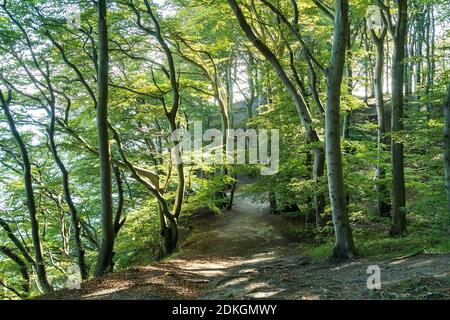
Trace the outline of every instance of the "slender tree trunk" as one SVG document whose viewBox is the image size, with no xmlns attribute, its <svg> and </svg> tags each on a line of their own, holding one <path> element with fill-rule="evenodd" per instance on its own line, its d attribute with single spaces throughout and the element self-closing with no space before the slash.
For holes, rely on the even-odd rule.
<svg viewBox="0 0 450 320">
<path fill-rule="evenodd" d="M 7 235 L 10 240 L 15 244 L 16 248 L 20 251 L 22 255 L 29 264 L 34 265 L 35 263 L 34 259 L 33 259 L 28 250 L 20 240 L 14 234 L 11 228 L 5 220 L 3 220 L 0 216 L 0 226 L 3 228 Z"/>
<path fill-rule="evenodd" d="M 423 6 L 419 2 L 417 5 L 418 12 L 415 15 L 414 35 L 413 40 L 414 38 L 414 43 L 413 47 L 415 48 L 415 53 L 414 57 L 416 62 L 415 87 L 415 92 L 417 96 L 417 101 L 420 101 L 420 90 L 419 86 L 423 83 L 422 79 L 423 61 L 422 62 L 423 54 L 422 45 L 425 39 L 425 34 L 424 30 L 425 24 L 425 11 Z"/>
<path fill-rule="evenodd" d="M 248 117 L 250 120 L 253 116 L 253 110 L 255 99 L 255 74 L 254 76 L 256 66 L 255 63 L 254 58 L 251 52 L 249 50 L 248 55 L 247 75 L 247 79 L 249 88 L 249 97 L 247 103 L 247 107 Z"/>
<path fill-rule="evenodd" d="M 369 90 L 370 72 L 371 60 L 370 56 L 367 56 L 364 61 L 365 75 L 365 83 L 364 90 L 365 88 L 364 102 L 366 103 L 368 102 L 369 94 Z M 366 25 L 365 24 L 364 39 L 366 52 L 370 52 L 370 44 L 369 39 L 367 33 L 368 33 L 368 29 Z"/>
<path fill-rule="evenodd" d="M 347 95 L 351 96 L 353 92 L 353 79 L 352 60 L 351 45 L 351 41 L 350 37 L 348 37 L 347 44 L 347 51 L 348 55 L 346 67 L 347 87 Z M 352 114 L 352 110 L 346 110 L 344 117 L 343 126 L 342 138 L 346 140 L 348 140 L 349 139 L 351 119 Z"/>
<path fill-rule="evenodd" d="M 318 89 L 317 85 L 318 81 L 316 72 L 312 63 L 310 59 L 308 59 L 307 62 L 310 75 L 310 88 L 313 99 L 317 107 L 319 115 L 323 115 L 324 113 L 324 109 L 323 104 L 320 98 Z"/>
<path fill-rule="evenodd" d="M 386 176 L 386 171 L 383 165 L 382 154 L 386 149 L 387 142 L 387 138 L 385 134 L 386 126 L 383 91 L 383 81 L 384 59 L 384 40 L 387 32 L 387 28 L 384 28 L 379 36 L 376 35 L 374 30 L 371 30 L 371 35 L 376 47 L 375 85 L 375 92 L 377 112 L 377 120 L 378 124 L 377 129 L 377 147 L 378 149 L 376 173 L 377 207 L 377 215 L 384 217 L 388 217 L 390 214 L 390 205 L 388 201 L 389 197 L 389 192 L 383 181 Z"/>
<path fill-rule="evenodd" d="M 319 146 L 313 148 L 314 160 L 313 167 L 313 179 L 316 187 L 320 188 L 321 184 L 320 180 L 324 177 L 325 159 L 325 153 L 323 147 Z M 324 223 L 322 216 L 325 208 L 325 195 L 323 191 L 319 190 L 315 194 L 313 198 L 314 206 L 316 227 L 319 228 L 323 227 Z"/>
<path fill-rule="evenodd" d="M 390 93 L 389 82 L 389 76 L 390 64 L 390 60 L 391 54 L 390 53 L 389 38 L 387 34 L 386 39 L 386 61 L 385 76 L 386 82 L 385 80 L 386 86 L 385 92 L 388 94 Z M 391 81 L 392 83 L 392 80 Z"/>
<path fill-rule="evenodd" d="M 26 191 L 27 207 L 29 213 L 33 246 L 35 258 L 35 266 L 39 284 L 43 292 L 46 294 L 54 290 L 48 281 L 42 251 L 39 229 L 39 224 L 37 218 L 37 212 L 32 181 L 31 165 L 27 149 L 18 131 L 9 108 L 10 98 L 9 94 L 7 99 L 4 97 L 2 92 L 0 90 L 0 102 L 12 135 L 19 148 L 22 158 L 24 183 Z"/>
<path fill-rule="evenodd" d="M 59 156 L 54 137 L 55 133 L 56 115 L 54 98 L 52 93 L 52 100 L 50 104 L 51 117 L 50 124 L 48 131 L 51 152 L 55 162 L 57 165 L 62 175 L 62 181 L 64 197 L 69 209 L 74 236 L 75 248 L 77 254 L 78 264 L 82 279 L 88 279 L 88 267 L 85 261 L 85 251 L 81 239 L 81 234 L 80 232 L 81 228 L 77 210 L 71 196 L 69 178 L 69 174 L 64 164 Z"/>
<path fill-rule="evenodd" d="M 106 15 L 107 13 L 106 0 L 98 0 L 98 41 L 99 67 L 97 81 L 98 96 L 97 113 L 97 124 L 99 151 L 100 169 L 101 202 L 102 232 L 102 245 L 99 254 L 94 275 L 97 277 L 103 275 L 107 270 L 111 262 L 115 237 L 113 224 L 112 183 L 111 164 L 108 131 L 108 81 L 109 65 L 108 36 Z"/>
<path fill-rule="evenodd" d="M 19 267 L 22 278 L 22 289 L 23 293 L 16 291 L 13 292 L 21 298 L 25 298 L 29 296 L 30 290 L 30 279 L 28 269 L 28 267 L 25 261 L 11 250 L 7 247 L 3 246 L 0 245 L 0 252 L 4 254 L 17 264 L 18 268 Z"/>
<path fill-rule="evenodd" d="M 269 190 L 269 202 L 271 213 L 275 214 L 279 213 L 279 211 L 277 207 L 276 192 L 273 190 Z"/>
<path fill-rule="evenodd" d="M 326 157 L 329 192 L 335 232 L 335 245 L 332 256 L 332 260 L 339 261 L 352 259 L 355 255 L 355 249 L 347 209 L 346 196 L 344 184 L 343 172 L 342 155 L 340 141 L 340 110 L 341 86 L 344 68 L 347 39 L 349 35 L 348 10 L 348 0 L 337 0 L 336 4 L 334 28 L 332 51 L 328 70 L 327 83 L 327 100 L 325 114 Z"/>
<path fill-rule="evenodd" d="M 227 67 L 226 74 L 226 85 L 228 104 L 227 102 L 228 108 L 228 112 L 230 116 L 230 128 L 234 128 L 234 93 L 233 78 L 236 73 L 235 71 L 234 51 L 230 52 L 230 60 Z"/>
<path fill-rule="evenodd" d="M 408 37 L 409 41 L 410 39 L 410 43 L 409 44 L 406 40 L 405 45 L 405 66 L 403 70 L 404 70 L 404 91 L 406 96 L 408 96 L 412 95 L 413 89 L 413 79 L 416 80 L 414 76 L 414 63 L 410 62 L 407 62 L 408 58 L 413 57 L 414 57 L 415 51 L 414 53 L 415 47 L 415 39 L 417 35 L 415 37 L 409 36 Z M 410 33 L 414 33 L 414 30 L 411 30 Z M 417 91 L 417 86 L 415 88 Z"/>
<path fill-rule="evenodd" d="M 306 201 L 308 206 L 305 221 L 306 225 L 315 221 L 315 205 L 313 200 L 313 196 L 308 196 Z M 312 154 L 310 150 L 307 150 L 306 153 L 305 165 L 307 169 L 304 179 L 311 180 L 312 180 L 313 176 Z M 317 193 L 316 189 L 313 193 Z"/>
<path fill-rule="evenodd" d="M 50 134 L 50 144 L 52 152 L 54 159 L 58 166 L 62 174 L 64 198 L 69 208 L 72 226 L 74 233 L 75 250 L 76 250 L 78 262 L 78 265 L 80 269 L 82 279 L 88 279 L 88 269 L 87 265 L 85 261 L 85 251 L 81 239 L 81 228 L 77 210 L 73 201 L 71 195 L 69 184 L 69 174 L 57 152 L 56 145 L 54 139 L 53 134 Z"/>
<path fill-rule="evenodd" d="M 114 218 L 114 231 L 116 238 L 125 221 L 125 218 L 122 218 L 123 211 L 125 199 L 124 197 L 123 180 L 121 171 L 118 165 L 113 165 L 113 170 L 116 182 L 117 190 L 118 200 L 115 217 Z"/>
<path fill-rule="evenodd" d="M 450 237 L 450 82 L 448 88 L 447 100 L 444 105 L 444 157 L 445 177 L 446 181 L 445 185 L 446 189 L 448 214 L 448 227 L 447 232 Z"/>
<path fill-rule="evenodd" d="M 347 110 L 345 113 L 344 117 L 342 133 L 342 138 L 346 140 L 350 139 L 349 138 L 350 128 L 351 121 L 351 117 L 352 113 L 351 110 Z"/>
<path fill-rule="evenodd" d="M 118 133 L 114 129 L 113 133 L 117 142 L 121 158 L 136 180 L 142 184 L 155 195 L 158 202 L 158 207 L 160 222 L 160 227 L 161 245 L 164 257 L 170 254 L 176 249 L 178 241 L 178 227 L 177 220 L 181 212 L 182 205 L 184 200 L 185 186 L 184 167 L 181 158 L 180 150 L 176 147 L 179 143 L 179 137 L 175 134 L 172 134 L 172 145 L 175 152 L 175 158 L 178 175 L 178 183 L 175 202 L 172 215 L 169 209 L 166 199 L 164 199 L 159 186 L 159 181 L 152 182 L 151 184 L 140 176 L 132 164 L 126 158 Z M 172 133 L 177 130 L 176 117 L 178 112 L 180 100 L 180 94 L 177 79 L 174 59 L 171 50 L 162 35 L 160 25 L 153 12 L 149 2 L 144 0 L 146 10 L 154 26 L 154 32 L 150 32 L 140 24 L 140 18 L 138 14 L 138 24 L 144 31 L 154 36 L 162 48 L 166 57 L 168 66 L 169 78 L 172 91 L 172 103 L 170 111 L 164 108 L 165 114 L 170 126 Z M 136 13 L 137 9 L 132 5 Z"/>
<path fill-rule="evenodd" d="M 126 220 L 126 219 L 122 217 L 124 205 L 124 194 L 122 177 L 121 172 L 119 166 L 112 164 L 112 171 L 113 171 L 116 183 L 118 201 L 117 202 L 117 206 L 114 218 L 114 223 L 113 223 L 115 239 L 116 239 L 118 235 Z M 112 256 L 109 267 L 110 272 L 113 272 L 115 264 L 114 259 L 116 253 L 113 249 Z"/>
<path fill-rule="evenodd" d="M 234 175 L 234 179 L 235 179 L 231 186 L 230 195 L 230 199 L 227 208 L 227 210 L 232 210 L 233 204 L 235 193 L 237 186 L 238 179 L 237 175 Z"/>
<path fill-rule="evenodd" d="M 432 11 L 430 12 L 431 18 L 431 69 L 430 67 L 431 73 L 431 84 L 432 86 L 434 81 L 433 81 L 435 74 L 436 66 L 435 61 L 436 63 L 435 55 L 436 33 L 436 29 L 434 11 L 434 6 L 432 5 L 430 10 Z"/>
<path fill-rule="evenodd" d="M 426 96 L 426 119 L 428 122 L 431 118 L 431 106 L 430 99 L 429 95 L 433 84 L 433 77 L 434 77 L 432 65 L 432 61 L 433 57 L 431 53 L 434 39 L 433 38 L 432 33 L 435 27 L 432 18 L 432 14 L 433 6 L 430 4 L 427 5 L 426 36 L 426 62 L 427 67 L 426 78 L 425 92 Z"/>
<path fill-rule="evenodd" d="M 407 0 L 398 0 L 399 9 L 398 12 L 398 20 L 395 33 L 393 36 L 394 40 L 394 44 L 392 64 L 392 94 L 391 98 L 392 108 L 391 124 L 392 128 L 392 137 L 391 141 L 392 159 L 392 215 L 393 219 L 390 234 L 394 236 L 403 234 L 406 230 L 406 201 L 404 171 L 404 147 L 402 142 L 395 136 L 401 134 L 404 127 L 403 122 L 403 102 L 404 96 L 403 92 L 404 78 L 404 69 L 405 47 L 407 31 Z"/>
<path fill-rule="evenodd" d="M 146 0 L 144 1 L 147 11 L 154 25 L 155 31 L 154 35 L 161 46 L 166 57 L 169 70 L 169 76 L 172 93 L 172 102 L 170 111 L 165 108 L 165 114 L 173 134 L 177 129 L 176 119 L 180 103 L 180 94 L 176 71 L 175 62 L 169 46 L 163 37 L 159 23 L 151 8 L 150 3 Z M 181 213 L 182 206 L 184 201 L 185 187 L 184 167 L 181 156 L 180 149 L 176 147 L 180 144 L 178 135 L 172 135 L 173 150 L 179 153 L 175 154 L 176 161 L 176 165 L 178 176 L 178 182 L 174 207 L 173 210 L 173 221 L 170 219 L 169 229 L 171 230 L 171 234 L 169 238 L 174 236 L 178 237 L 178 227 L 176 221 Z M 169 210 L 164 207 L 164 213 L 167 217 L 171 214 Z M 175 240 L 175 246 L 171 252 L 176 248 L 177 239 Z M 161 199 L 165 203 L 165 199 Z"/>
<path fill-rule="evenodd" d="M 116 141 L 119 154 L 124 164 L 131 173 L 135 180 L 144 186 L 155 196 L 158 203 L 158 209 L 160 221 L 160 227 L 161 245 L 164 257 L 165 256 L 173 252 L 176 248 L 178 240 L 178 231 L 177 218 L 170 212 L 167 201 L 163 196 L 161 189 L 159 185 L 159 181 L 150 181 L 139 174 L 137 169 L 129 162 L 125 154 L 120 137 L 115 129 L 110 126 L 114 140 Z"/>
</svg>

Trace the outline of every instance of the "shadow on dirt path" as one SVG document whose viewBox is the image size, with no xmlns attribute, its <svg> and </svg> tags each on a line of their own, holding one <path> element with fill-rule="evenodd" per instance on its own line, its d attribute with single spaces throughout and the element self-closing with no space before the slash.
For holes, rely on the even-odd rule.
<svg viewBox="0 0 450 320">
<path fill-rule="evenodd" d="M 283 226 L 286 222 L 280 217 L 269 213 L 268 202 L 256 203 L 237 192 L 234 209 L 215 216 L 206 216 L 194 219 L 192 235 L 181 244 L 181 252 L 173 257 L 152 265 L 124 270 L 83 283 L 81 290 L 63 290 L 42 298 L 47 299 L 396 299 L 409 298 L 432 299 L 445 299 L 450 297 L 450 263 L 449 255 L 422 255 L 396 260 L 372 262 L 361 260 L 350 263 L 337 265 L 326 262 L 316 263 L 301 255 L 298 245 L 283 232 Z M 378 265 L 381 270 L 382 290 L 367 290 L 367 269 L 368 265 Z"/>
</svg>

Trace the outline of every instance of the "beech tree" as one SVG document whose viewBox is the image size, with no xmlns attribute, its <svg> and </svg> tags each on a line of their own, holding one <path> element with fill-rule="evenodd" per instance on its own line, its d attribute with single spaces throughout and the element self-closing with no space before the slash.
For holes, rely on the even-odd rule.
<svg viewBox="0 0 450 320">
<path fill-rule="evenodd" d="M 309 59 L 318 65 L 325 74 L 327 79 L 327 104 L 325 110 L 325 141 L 327 156 L 327 168 L 330 198 L 333 212 L 333 219 L 336 235 L 336 243 L 332 258 L 334 260 L 352 259 L 355 254 L 353 240 L 348 218 L 345 196 L 342 166 L 342 157 L 340 143 L 340 103 L 341 87 L 347 40 L 349 36 L 348 11 L 348 3 L 337 1 L 335 11 L 333 45 L 329 65 L 325 70 L 308 50 L 300 34 L 276 8 L 269 1 L 261 0 L 288 25 L 291 31 L 305 48 Z M 311 116 L 303 95 L 297 90 L 273 52 L 256 36 L 247 22 L 237 2 L 233 0 L 228 1 L 234 12 L 242 29 L 251 42 L 271 64 L 292 98 L 296 106 L 310 143 L 316 144 L 321 140 L 312 125 Z M 317 145 L 314 149 L 314 165 L 315 177 L 319 177 L 323 172 L 323 148 Z M 316 209 L 316 221 L 320 221 L 320 215 Z M 343 40 L 344 48 L 341 47 Z"/>
<path fill-rule="evenodd" d="M 99 58 L 97 82 L 98 98 L 98 102 L 96 107 L 97 115 L 97 123 L 100 167 L 100 178 L 102 205 L 102 229 L 103 235 L 102 244 L 96 266 L 95 275 L 99 276 L 103 274 L 111 263 L 115 235 L 113 225 L 112 185 L 112 181 L 108 126 L 108 91 L 109 85 L 108 81 L 109 77 L 108 29 L 107 22 L 107 9 L 106 0 L 99 0 L 97 4 L 98 26 L 98 44 Z"/>
<path fill-rule="evenodd" d="M 446 182 L 445 186 L 447 195 L 447 201 L 449 208 L 448 213 L 449 211 L 448 227 L 447 231 L 450 236 L 450 83 L 449 86 L 446 102 L 444 104 L 444 118 L 445 122 L 444 127 L 444 154 L 445 174 Z"/>
<path fill-rule="evenodd" d="M 387 32 L 387 26 L 383 25 L 378 33 L 377 26 L 369 25 L 369 31 L 376 48 L 376 62 L 374 76 L 375 95 L 377 110 L 377 126 L 378 134 L 377 138 L 378 148 L 378 161 L 376 171 L 376 178 L 378 182 L 376 186 L 377 192 L 377 211 L 378 215 L 385 217 L 390 215 L 389 193 L 382 181 L 386 178 L 386 171 L 384 167 L 382 154 L 388 143 L 388 138 L 386 134 L 386 124 L 384 102 L 384 95 L 383 91 L 384 87 L 384 45 Z M 373 18 L 369 16 L 368 19 Z"/>
<path fill-rule="evenodd" d="M 47 273 L 43 258 L 41 241 L 40 237 L 38 220 L 37 219 L 37 212 L 34 195 L 33 179 L 31 169 L 31 165 L 27 148 L 20 134 L 17 129 L 15 122 L 10 110 L 10 106 L 12 99 L 12 95 L 9 89 L 6 97 L 1 90 L 0 93 L 0 102 L 10 130 L 19 149 L 21 157 L 21 164 L 23 172 L 23 180 L 25 185 L 26 197 L 26 202 L 29 215 L 31 228 L 34 252 L 34 264 L 41 289 L 45 293 L 51 292 L 52 288 L 47 278 Z"/>
<path fill-rule="evenodd" d="M 404 63 L 405 53 L 405 46 L 407 34 L 407 23 L 408 17 L 407 12 L 408 4 L 408 0 L 397 0 L 397 7 L 396 23 L 394 25 L 391 8 L 382 1 L 377 1 L 383 13 L 383 21 L 388 29 L 393 39 L 394 45 L 392 59 L 392 87 L 391 102 L 392 106 L 391 121 L 392 137 L 391 141 L 392 155 L 392 204 L 392 227 L 390 233 L 393 235 L 402 235 L 406 230 L 406 202 L 404 170 L 404 146 L 401 140 L 401 135 L 404 128 L 403 117 L 404 91 L 404 77 L 405 67 Z"/>
</svg>

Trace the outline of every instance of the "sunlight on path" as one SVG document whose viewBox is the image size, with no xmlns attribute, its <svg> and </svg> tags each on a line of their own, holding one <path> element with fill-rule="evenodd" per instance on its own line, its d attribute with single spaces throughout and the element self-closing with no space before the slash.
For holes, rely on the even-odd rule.
<svg viewBox="0 0 450 320">
<path fill-rule="evenodd" d="M 257 203 L 237 192 L 233 210 L 227 211 L 220 215 L 201 217 L 193 220 L 193 230 L 191 236 L 182 243 L 179 254 L 155 264 L 124 270 L 84 283 L 81 291 L 64 291 L 57 294 L 56 299 L 232 299 L 308 299 L 389 298 L 396 299 L 403 296 L 408 297 L 411 290 L 426 297 L 450 297 L 450 284 L 442 284 L 449 278 L 450 268 L 447 255 L 420 255 L 416 257 L 393 261 L 355 261 L 347 264 L 331 265 L 327 262 L 313 263 L 301 253 L 297 241 L 289 241 L 280 226 L 286 222 L 281 217 L 270 214 L 268 202 Z M 379 264 L 382 271 L 382 282 L 383 290 L 375 292 L 367 289 L 367 265 Z M 429 291 L 429 283 L 439 287 L 439 292 Z M 407 293 L 390 292 L 391 286 L 400 291 L 405 289 Z M 421 285 L 412 285 L 419 281 Z"/>
</svg>

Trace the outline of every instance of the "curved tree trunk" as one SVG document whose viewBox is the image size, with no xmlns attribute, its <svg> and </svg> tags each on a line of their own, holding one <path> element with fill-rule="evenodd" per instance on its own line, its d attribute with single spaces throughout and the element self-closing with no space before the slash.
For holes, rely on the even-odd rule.
<svg viewBox="0 0 450 320">
<path fill-rule="evenodd" d="M 13 292 L 21 298 L 25 298 L 29 296 L 30 292 L 30 279 L 28 269 L 28 267 L 24 260 L 7 247 L 3 246 L 0 246 L 0 252 L 1 252 L 7 256 L 16 263 L 20 270 L 20 271 L 22 278 L 22 293 L 15 290 Z"/>
<path fill-rule="evenodd" d="M 12 96 L 9 93 L 7 98 L 4 97 L 2 92 L 0 90 L 0 102 L 12 135 L 18 146 L 21 154 L 23 166 L 23 175 L 26 192 L 27 206 L 30 219 L 31 229 L 31 233 L 34 251 L 36 272 L 40 287 L 45 294 L 54 290 L 48 281 L 43 257 L 37 217 L 37 212 L 32 181 L 31 165 L 27 150 L 21 136 L 18 131 L 9 108 L 9 104 Z"/>
<path fill-rule="evenodd" d="M 293 83 L 289 78 L 280 62 L 275 55 L 255 34 L 251 28 L 236 1 L 237 0 L 227 0 L 234 13 L 238 21 L 241 28 L 249 40 L 269 62 L 291 97 L 294 103 L 303 126 L 305 130 L 308 141 L 309 142 L 316 145 L 314 148 L 314 178 L 317 182 L 323 175 L 323 171 L 324 155 L 319 136 L 312 123 L 311 115 L 307 103 L 302 95 L 298 92 Z M 324 203 L 324 195 L 318 195 L 315 200 L 316 206 L 316 218 L 320 216 L 323 211 Z M 316 219 L 316 221 L 321 221 L 321 219 Z"/>
<path fill-rule="evenodd" d="M 74 236 L 75 248 L 77 254 L 78 264 L 81 274 L 82 279 L 88 279 L 88 269 L 87 265 L 85 261 L 85 251 L 81 239 L 81 228 L 77 210 L 73 201 L 71 195 L 69 184 L 69 174 L 63 163 L 60 158 L 57 152 L 56 145 L 54 139 L 53 134 L 49 134 L 50 145 L 51 149 L 54 159 L 62 174 L 62 178 L 64 197 L 69 209 Z"/>
<path fill-rule="evenodd" d="M 55 109 L 55 101 L 52 93 L 52 99 L 50 107 L 51 112 L 50 117 L 51 117 L 50 124 L 48 131 L 51 152 L 55 162 L 57 165 L 62 175 L 62 181 L 64 198 L 69 208 L 72 226 L 74 233 L 75 250 L 76 250 L 78 262 L 82 279 L 88 279 L 88 267 L 85 261 L 85 251 L 81 239 L 81 228 L 77 210 L 71 196 L 69 181 L 69 174 L 64 164 L 59 156 L 54 137 L 55 133 L 56 114 Z"/>
</svg>

